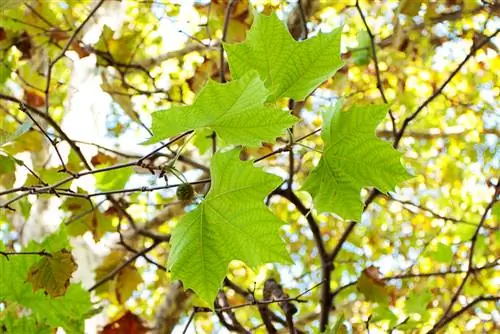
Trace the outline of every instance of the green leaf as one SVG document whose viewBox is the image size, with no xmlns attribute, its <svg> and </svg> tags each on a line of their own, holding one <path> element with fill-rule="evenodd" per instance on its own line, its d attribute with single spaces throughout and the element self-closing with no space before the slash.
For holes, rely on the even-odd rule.
<svg viewBox="0 0 500 334">
<path fill-rule="evenodd" d="M 168 266 L 172 273 L 173 278 L 182 280 L 184 287 L 193 289 L 201 298 L 211 306 L 226 274 L 228 265 L 233 260 L 240 260 L 252 267 L 269 262 L 289 263 L 290 259 L 283 242 L 279 235 L 279 230 L 283 222 L 272 214 L 264 203 L 264 197 L 281 184 L 282 180 L 277 176 L 266 173 L 253 166 L 251 162 L 244 162 L 239 159 L 240 150 L 232 150 L 225 153 L 216 153 L 213 158 L 211 167 L 212 183 L 211 188 L 205 200 L 194 210 L 184 216 L 173 231 Z"/>
<path fill-rule="evenodd" d="M 130 177 L 134 172 L 133 167 L 128 167 L 124 168 L 116 169 L 110 171 L 94 174 L 96 181 L 96 188 L 100 190 L 100 191 L 104 191 L 119 190 L 124 188 Z"/>
<path fill-rule="evenodd" d="M 26 281 L 30 267 L 39 260 L 39 255 L 19 255 L 15 256 L 11 256 L 7 259 L 1 255 L 0 260 L 0 271 L 1 275 L 0 286 L 0 302 L 4 301 L 16 303 L 32 310 L 34 316 L 41 323 L 45 323 L 53 327 L 63 327 L 67 333 L 84 333 L 84 321 L 86 316 L 91 309 L 90 297 L 88 292 L 82 288 L 79 284 L 71 284 L 64 296 L 53 298 L 45 294 L 40 290 L 33 292 L 30 283 Z M 59 232 L 51 235 L 40 244 L 33 242 L 28 245 L 23 251 L 39 251 L 44 250 L 48 252 L 54 252 L 69 246 L 69 244 L 65 230 L 62 227 Z"/>
<path fill-rule="evenodd" d="M 401 163 L 401 153 L 393 149 L 390 143 L 377 138 L 375 134 L 375 128 L 384 118 L 389 108 L 385 105 L 375 105 L 353 106 L 346 112 L 341 110 L 341 106 L 339 102 L 336 106 L 328 108 L 323 115 L 323 129 L 321 134 L 324 144 L 323 154 L 318 164 L 307 178 L 302 189 L 310 193 L 313 198 L 317 210 L 321 212 L 333 212 L 344 219 L 359 220 L 363 209 L 363 204 L 360 197 L 360 192 L 363 187 L 373 186 L 385 193 L 393 189 L 399 183 L 409 179 L 409 174 Z"/>
<path fill-rule="evenodd" d="M 430 253 L 431 258 L 438 262 L 445 263 L 450 263 L 453 257 L 453 253 L 450 247 L 451 246 L 446 245 L 442 243 L 438 243 L 436 250 Z"/>
<path fill-rule="evenodd" d="M 369 63 L 371 54 L 371 44 L 369 35 L 364 29 L 357 34 L 358 48 L 351 49 L 352 59 L 356 65 L 365 65 Z"/>
<path fill-rule="evenodd" d="M 22 0 L 2 0 L 2 1 L 0 4 L 0 11 L 17 8 L 22 6 L 24 1 Z"/>
<path fill-rule="evenodd" d="M 8 156 L 0 155 L 0 174 L 4 174 L 13 172 L 15 169 L 16 164 L 14 160 L 10 157 Z"/>
<path fill-rule="evenodd" d="M 412 290 L 406 300 L 405 305 L 405 311 L 409 314 L 414 313 L 423 314 L 427 312 L 427 306 L 433 297 L 431 293 L 427 290 L 423 291 L 418 291 Z"/>
<path fill-rule="evenodd" d="M 357 282 L 357 289 L 365 296 L 366 300 L 377 303 L 383 305 L 387 305 L 389 300 L 389 288 L 381 278 L 381 276 L 377 268 L 373 266 L 371 266 L 363 270 Z"/>
<path fill-rule="evenodd" d="M 10 189 L 14 184 L 15 182 L 15 175 L 16 161 L 12 158 L 9 156 L 0 155 L 0 188 Z"/>
<path fill-rule="evenodd" d="M 53 253 L 48 256 L 44 256 L 37 262 L 30 267 L 27 277 L 27 281 L 33 285 L 33 291 L 40 289 L 44 290 L 48 294 L 53 297 L 63 296 L 65 294 L 70 283 L 70 279 L 73 273 L 77 269 L 77 265 L 74 260 L 70 251 L 63 249 L 57 252 Z"/>
<path fill-rule="evenodd" d="M 188 130 L 203 128 L 209 128 L 215 131 L 220 138 L 228 145 L 235 144 L 254 146 L 260 146 L 262 141 L 273 141 L 298 120 L 286 111 L 263 105 L 270 94 L 255 71 L 251 71 L 239 79 L 225 84 L 209 81 L 192 106 L 177 107 L 153 113 L 152 130 L 155 135 L 146 143 L 153 143 Z"/>
<path fill-rule="evenodd" d="M 40 178 L 45 182 L 49 184 L 53 184 L 64 179 L 68 177 L 68 175 L 60 171 L 60 168 L 56 167 L 44 169 L 37 171 Z M 24 185 L 29 186 L 40 185 L 40 180 L 30 173 L 27 178 Z M 70 185 L 69 181 L 67 184 Z"/>
<path fill-rule="evenodd" d="M 5 332 L 1 331 L 3 327 L 0 327 L 0 333 L 19 333 L 42 334 L 51 334 L 55 331 L 51 328 L 45 324 L 37 323 L 36 318 L 32 316 L 23 316 L 19 318 L 14 316 L 12 313 L 8 313 L 5 319 L 0 319 L 0 322 L 4 328 Z"/>
<path fill-rule="evenodd" d="M 339 317 L 335 324 L 335 325 L 329 329 L 322 333 L 327 334 L 341 334 L 346 332 L 345 327 L 343 324 L 343 323 L 345 320 L 345 318 L 343 314 L 341 314 L 340 319 Z"/>
<path fill-rule="evenodd" d="M 0 132 L 0 147 L 16 139 L 25 133 L 30 129 L 33 124 L 34 123 L 30 120 L 26 120 L 28 121 L 23 122 L 16 130 L 14 133 L 10 134 L 4 131 Z"/>
<path fill-rule="evenodd" d="M 391 327 L 392 327 L 392 325 L 396 323 L 398 319 L 396 315 L 391 311 L 387 305 L 379 305 L 378 307 L 374 309 L 371 320 L 371 322 L 375 323 L 381 321 L 388 321 Z"/>
<path fill-rule="evenodd" d="M 338 28 L 327 34 L 321 33 L 314 37 L 300 42 L 294 40 L 283 23 L 277 18 L 276 14 L 268 16 L 255 12 L 254 22 L 248 34 L 245 42 L 237 44 L 223 44 L 228 56 L 228 61 L 233 78 L 242 78 L 248 71 L 256 69 L 264 80 L 271 93 L 269 101 L 274 101 L 282 97 L 288 97 L 297 100 L 304 100 L 311 92 L 343 66 L 340 54 L 340 44 L 342 28 Z"/>
</svg>

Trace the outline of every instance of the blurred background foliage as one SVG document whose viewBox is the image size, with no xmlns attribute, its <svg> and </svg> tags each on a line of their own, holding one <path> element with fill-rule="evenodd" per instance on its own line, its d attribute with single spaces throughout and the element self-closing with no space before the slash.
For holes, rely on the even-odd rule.
<svg viewBox="0 0 500 334">
<path fill-rule="evenodd" d="M 369 333 L 427 333 L 442 316 L 467 273 L 472 239 L 499 180 L 500 154 L 498 143 L 500 131 L 498 37 L 488 38 L 500 29 L 500 4 L 493 0 L 391 0 L 355 1 L 302 0 L 300 12 L 297 1 L 261 0 L 240 0 L 231 5 L 226 42 L 243 42 L 255 12 L 276 12 L 298 40 L 343 25 L 342 50 L 345 66 L 293 110 L 302 120 L 293 130 L 297 139 L 321 127 L 321 108 L 343 98 L 346 104 L 389 102 L 397 129 L 421 106 L 425 105 L 403 134 L 398 149 L 404 153 L 404 162 L 415 176 L 391 194 L 377 196 L 345 242 L 335 260 L 330 283 L 335 298 L 329 325 L 344 318 L 340 332 Z M 0 158 L 0 189 L 54 183 L 68 176 L 53 145 L 57 146 L 69 172 L 78 173 L 86 167 L 48 118 L 60 126 L 94 168 L 137 160 L 152 149 L 139 144 L 148 138 L 152 111 L 190 103 L 209 79 L 220 81 L 220 45 L 228 1 L 106 0 L 10 0 L 0 3 L 0 116 L 2 143 Z M 135 252 L 150 245 L 151 239 L 137 234 L 115 205 L 102 196 L 94 196 L 94 208 L 82 198 L 38 194 L 27 196 L 0 210 L 0 239 L 4 245 L 18 250 L 31 239 L 39 240 L 65 223 L 79 268 L 73 278 L 89 288 Z M 169 274 L 142 257 L 93 291 L 93 300 L 101 312 L 86 322 L 86 332 L 141 333 L 148 327 L 158 327 L 158 333 L 182 332 L 198 299 L 170 280 Z M 240 262 L 232 262 L 227 279 L 239 287 L 224 287 L 227 306 L 246 303 L 252 294 L 261 300 L 264 281 L 272 277 L 293 297 L 322 281 L 317 248 L 305 218 L 287 201 L 274 195 L 269 201 L 273 212 L 288 223 L 281 230 L 295 264 L 289 266 L 267 265 L 252 271 Z M 64 186 L 84 193 L 165 184 L 160 172 L 175 183 L 177 173 L 192 181 L 205 177 L 211 156 L 211 133 L 199 130 L 191 141 L 181 141 L 148 159 L 146 168 L 135 166 L 79 178 Z M 456 312 L 480 296 L 498 296 L 500 283 L 500 210 L 497 204 L 483 221 L 472 253 L 474 268 L 451 311 Z M 145 192 L 140 190 L 115 196 L 137 223 L 154 233 L 167 234 L 192 203 L 178 200 L 173 189 Z M 444 333 L 495 333 L 500 327 L 499 299 L 476 303 L 444 326 Z M 318 134 L 305 139 L 294 150 L 296 191 L 319 158 L 322 143 Z M 295 327 L 307 333 L 318 332 L 320 289 L 314 289 L 301 298 L 308 302 L 296 303 Z M 335 248 L 349 223 L 330 215 L 315 215 L 327 249 Z M 230 331 L 222 315 L 199 312 L 189 326 L 188 332 L 221 333 Z M 49 117 L 35 117 L 54 143 L 49 142 L 36 125 L 14 141 L 6 140 L 28 118 L 19 108 L 20 101 Z M 240 324 L 250 332 L 266 333 L 256 305 L 233 310 Z M 286 179 L 288 172 L 288 154 L 277 154 L 259 164 Z M 258 158 L 286 144 L 286 137 L 257 149 L 244 149 L 245 158 Z M 394 141 L 393 125 L 389 115 L 376 132 L 383 140 Z M 164 243 L 147 254 L 156 262 L 165 265 L 169 246 Z M 287 333 L 285 317 L 277 304 L 268 307 L 278 318 L 276 328 Z M 13 312 L 0 298 L 0 320 Z M 484 44 L 451 76 L 478 43 Z M 304 203 L 311 204 L 307 193 L 297 191 Z M 194 188 L 199 196 L 207 191 L 202 184 Z M 167 167 L 177 154 L 175 173 Z M 75 29 L 89 17 L 81 32 L 74 36 Z M 119 323 L 136 331 L 118 331 Z M 10 194 L 1 197 L 2 203 L 16 197 Z M 223 75 L 230 81 L 231 75 L 227 68 Z M 52 63 L 68 47 L 61 59 Z M 378 58 L 373 59 L 373 44 Z M 89 18 L 96 5 L 100 8 Z"/>
</svg>

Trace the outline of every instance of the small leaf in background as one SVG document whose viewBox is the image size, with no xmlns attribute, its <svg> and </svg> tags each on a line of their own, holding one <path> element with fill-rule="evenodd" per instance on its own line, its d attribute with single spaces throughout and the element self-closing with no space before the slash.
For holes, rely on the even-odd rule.
<svg viewBox="0 0 500 334">
<path fill-rule="evenodd" d="M 205 57 L 203 63 L 196 68 L 196 71 L 192 77 L 186 81 L 192 91 L 196 94 L 205 86 L 209 79 L 216 80 L 219 74 L 218 67 L 217 69 L 216 62 L 212 59 L 208 59 Z"/>
<path fill-rule="evenodd" d="M 18 201 L 17 202 L 20 212 L 25 220 L 26 220 L 29 218 L 31 210 L 32 205 L 26 196 Z"/>
<path fill-rule="evenodd" d="M 15 175 L 16 163 L 14 159 L 13 159 L 9 156 L 5 156 L 0 154 L 0 184 L 3 188 L 7 189 L 12 187 L 15 181 Z"/>
<path fill-rule="evenodd" d="M 66 225 L 69 236 L 75 236 L 82 235 L 89 231 L 91 232 L 95 241 L 99 242 L 105 233 L 115 230 L 112 221 L 112 217 L 102 213 L 98 208 L 96 208 L 90 212 L 87 211 L 91 210 L 89 201 L 81 198 L 68 198 L 61 207 L 63 209 L 72 212 L 72 214 L 68 220 L 70 222 Z"/>
<path fill-rule="evenodd" d="M 134 265 L 130 264 L 118 272 L 114 277 L 97 288 L 96 291 L 100 296 L 106 296 L 114 303 L 120 305 L 130 298 L 130 297 L 139 284 L 143 282 L 142 277 Z M 97 280 L 107 275 L 123 263 L 126 259 L 126 252 L 119 250 L 114 250 L 109 254 L 95 271 Z"/>
<path fill-rule="evenodd" d="M 48 256 L 42 256 L 40 260 L 31 266 L 28 273 L 27 281 L 31 283 L 33 287 L 33 291 L 40 289 L 44 290 L 48 294 L 53 297 L 63 296 L 66 292 L 69 286 L 71 277 L 73 273 L 77 269 L 77 265 L 69 251 L 65 249 L 61 249 L 63 250 L 53 253 Z"/>
<path fill-rule="evenodd" d="M 453 253 L 450 246 L 447 245 L 442 243 L 438 243 L 436 248 L 435 250 L 430 252 L 430 257 L 436 261 L 443 263 L 450 263 L 453 258 Z"/>
<path fill-rule="evenodd" d="M 114 270 L 115 268 L 119 266 L 125 257 L 126 253 L 122 250 L 112 250 L 103 260 L 101 264 L 96 268 L 95 272 L 96 280 L 98 280 L 103 277 L 104 277 Z M 103 284 L 96 289 L 97 294 L 106 293 L 110 291 L 110 282 L 108 281 Z"/>
<path fill-rule="evenodd" d="M 167 268 L 171 270 L 172 278 L 181 280 L 185 289 L 192 288 L 202 300 L 211 306 L 222 284 L 230 262 L 236 259 L 241 260 L 251 267 L 271 262 L 288 263 L 290 259 L 284 243 L 279 234 L 279 230 L 283 222 L 275 216 L 264 204 L 264 198 L 283 182 L 280 177 L 267 173 L 256 167 L 249 161 L 244 162 L 240 160 L 240 150 L 234 149 L 224 153 L 218 152 L 213 156 L 211 166 L 212 186 L 205 199 L 197 208 L 184 215 L 173 231 Z"/>
<path fill-rule="evenodd" d="M 30 89 L 25 89 L 24 92 L 24 98 L 27 104 L 32 107 L 37 108 L 41 107 L 45 105 L 45 97 L 40 93 Z"/>
<path fill-rule="evenodd" d="M 393 325 L 397 323 L 398 318 L 397 317 L 390 309 L 387 305 L 383 304 L 376 307 L 373 311 L 370 321 L 371 322 L 375 323 L 381 321 L 388 321 L 390 326 L 392 327 Z"/>
<path fill-rule="evenodd" d="M 15 161 L 10 157 L 8 156 L 0 155 L 0 175 L 3 174 L 14 172 L 16 167 L 15 168 L 16 164 Z"/>
<path fill-rule="evenodd" d="M 334 326 L 322 333 L 325 334 L 343 334 L 347 333 L 347 331 L 343 323 L 345 320 L 345 318 L 343 314 L 341 314 L 340 319 L 339 317 Z"/>
<path fill-rule="evenodd" d="M 327 108 L 323 115 L 323 127 L 321 135 L 324 143 L 323 154 L 318 164 L 308 176 L 301 189 L 310 193 L 313 198 L 317 210 L 322 213 L 333 212 L 344 219 L 359 221 L 363 210 L 363 203 L 360 196 L 361 188 L 371 186 L 375 187 L 384 193 L 394 189 L 396 185 L 408 179 L 410 176 L 401 162 L 402 154 L 393 148 L 390 143 L 376 137 L 375 130 L 378 124 L 385 118 L 388 109 L 386 105 L 354 105 L 346 111 L 342 111 L 342 105 L 338 102 L 335 106 Z"/>
<path fill-rule="evenodd" d="M 113 157 L 101 152 L 98 152 L 96 155 L 92 156 L 91 160 L 91 164 L 96 167 L 100 165 L 111 165 L 116 163 L 117 162 L 117 158 Z"/>
<path fill-rule="evenodd" d="M 401 0 L 400 3 L 400 13 L 410 16 L 414 16 L 418 15 L 422 2 L 422 0 Z"/>
<path fill-rule="evenodd" d="M 21 60 L 30 59 L 32 56 L 32 43 L 31 36 L 26 32 L 24 32 L 15 38 L 14 44 L 17 49 L 22 53 Z"/>
<path fill-rule="evenodd" d="M 2 0 L 0 3 L 0 12 L 3 11 L 11 9 L 14 9 L 22 6 L 25 1 L 26 0 Z"/>
<path fill-rule="evenodd" d="M 124 268 L 120 270 L 114 279 L 115 294 L 116 300 L 119 305 L 125 303 L 132 295 L 135 290 L 139 284 L 143 282 L 142 276 L 138 271 L 136 267 L 132 265 L 129 265 Z"/>
<path fill-rule="evenodd" d="M 67 32 L 59 29 L 59 28 L 54 27 L 50 29 L 50 37 L 52 41 L 57 42 L 63 41 L 69 39 L 69 36 Z"/>
<path fill-rule="evenodd" d="M 107 191 L 114 190 L 123 189 L 127 183 L 130 177 L 134 172 L 134 170 L 131 166 L 126 168 L 122 168 L 104 172 L 95 174 L 94 176 L 96 180 L 96 188 L 102 191 Z"/>
<path fill-rule="evenodd" d="M 358 33 L 357 37 L 358 45 L 356 48 L 352 49 L 352 59 L 356 65 L 365 65 L 370 62 L 371 52 L 371 45 L 370 38 L 367 31 L 363 30 Z"/>
<path fill-rule="evenodd" d="M 383 281 L 379 270 L 374 266 L 370 266 L 362 271 L 362 273 L 358 280 L 357 285 L 357 289 L 365 296 L 366 300 L 381 304 L 388 304 L 390 295 L 389 290 L 384 280 Z"/>
<path fill-rule="evenodd" d="M 80 59 L 83 58 L 84 58 L 90 55 L 90 52 L 87 50 L 82 46 L 81 46 L 79 41 L 73 41 L 71 45 L 71 49 L 77 53 Z"/>
<path fill-rule="evenodd" d="M 130 311 L 127 312 L 117 319 L 106 325 L 99 334 L 144 334 L 148 333 L 148 328 L 144 324 L 143 320 L 136 315 Z"/>
<path fill-rule="evenodd" d="M 103 71 L 101 75 L 102 81 L 101 87 L 104 92 L 108 93 L 111 97 L 121 108 L 125 113 L 125 114 L 129 116 L 132 121 L 136 122 L 140 122 L 139 114 L 135 111 L 131 96 L 126 94 L 127 90 L 121 86 L 121 81 L 117 80 L 108 79 L 107 75 Z"/>
<path fill-rule="evenodd" d="M 0 146 L 2 146 L 8 143 L 9 142 L 14 140 L 21 136 L 28 131 L 32 127 L 33 123 L 31 120 L 26 120 L 28 121 L 23 122 L 16 130 L 15 132 L 11 134 L 1 129 L 0 130 Z"/>
<path fill-rule="evenodd" d="M 58 168 L 50 168 L 38 171 L 38 176 L 45 182 L 49 184 L 52 184 L 57 182 L 68 177 L 68 175 L 64 173 L 60 172 L 60 167 L 56 167 Z M 24 186 L 29 186 L 40 185 L 41 183 L 39 179 L 33 175 L 32 174 L 28 174 L 28 176 L 25 182 Z"/>
<path fill-rule="evenodd" d="M 422 315 L 427 312 L 428 305 L 433 298 L 432 294 L 428 290 L 420 291 L 412 290 L 407 298 L 405 302 L 405 310 L 408 314 L 415 313 Z"/>
</svg>

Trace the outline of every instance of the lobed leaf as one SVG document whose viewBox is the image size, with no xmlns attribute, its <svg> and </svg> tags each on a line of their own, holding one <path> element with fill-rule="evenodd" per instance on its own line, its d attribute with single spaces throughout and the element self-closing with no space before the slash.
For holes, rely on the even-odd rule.
<svg viewBox="0 0 500 334">
<path fill-rule="evenodd" d="M 286 97 L 298 100 L 303 100 L 323 82 L 337 72 L 343 65 L 340 54 L 340 45 L 342 28 L 338 28 L 329 33 L 320 33 L 315 37 L 299 42 L 295 41 L 285 26 L 274 13 L 269 16 L 255 12 L 254 22 L 244 43 L 230 44 L 224 43 L 224 47 L 227 53 L 228 61 L 233 78 L 240 78 L 250 71 L 256 69 L 270 91 L 269 101 L 274 101 L 282 97 Z"/>
<path fill-rule="evenodd" d="M 313 198 L 317 210 L 321 212 L 332 212 L 345 219 L 360 220 L 363 207 L 360 194 L 362 188 L 372 186 L 385 193 L 393 189 L 399 183 L 407 180 L 410 176 L 401 163 L 401 153 L 393 149 L 390 143 L 376 138 L 375 129 L 385 116 L 389 107 L 385 105 L 375 105 L 353 106 L 347 111 L 341 111 L 341 106 L 339 102 L 336 106 L 328 108 L 323 115 L 323 128 L 321 136 L 325 145 L 322 156 L 318 164 L 307 178 L 302 189 L 310 193 Z"/>
<path fill-rule="evenodd" d="M 33 291 L 40 289 L 44 290 L 48 294 L 53 297 L 63 296 L 66 292 L 69 286 L 71 277 L 73 273 L 77 269 L 77 265 L 69 251 L 65 249 L 60 250 L 60 251 L 50 254 L 50 256 L 44 256 L 37 262 L 31 266 L 28 272 L 27 281 L 31 283 L 33 287 Z"/>
<path fill-rule="evenodd" d="M 171 246 L 168 263 L 173 278 L 182 280 L 184 287 L 192 289 L 211 306 L 221 286 L 231 260 L 240 260 L 252 267 L 269 262 L 279 262 L 286 263 L 290 261 L 285 245 L 278 233 L 283 222 L 275 216 L 264 204 L 264 198 L 273 190 L 281 184 L 282 180 L 277 176 L 266 173 L 253 166 L 251 162 L 244 162 L 239 159 L 239 150 L 235 149 L 225 153 L 217 153 L 213 156 L 211 169 L 212 186 L 205 200 L 194 210 L 185 215 L 178 224 L 172 233 Z"/>
<path fill-rule="evenodd" d="M 273 141 L 298 120 L 286 111 L 275 108 L 264 104 L 270 94 L 259 77 L 256 71 L 250 71 L 239 79 L 223 84 L 209 81 L 192 106 L 177 107 L 153 113 L 152 128 L 153 136 L 147 143 L 154 143 L 188 130 L 204 128 L 209 128 L 217 133 L 218 137 L 227 145 L 236 144 L 252 146 L 260 146 L 262 141 Z"/>
</svg>

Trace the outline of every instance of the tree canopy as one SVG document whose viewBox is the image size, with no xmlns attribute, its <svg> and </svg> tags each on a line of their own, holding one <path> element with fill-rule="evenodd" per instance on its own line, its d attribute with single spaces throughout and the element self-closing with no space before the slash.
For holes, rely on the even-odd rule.
<svg viewBox="0 0 500 334">
<path fill-rule="evenodd" d="M 0 297 L 0 333 L 202 333 L 494 333 L 500 328 L 500 177 L 499 58 L 500 3 L 486 0 L 294 0 L 188 0 L 5 0 L 0 3 Z"/>
</svg>

